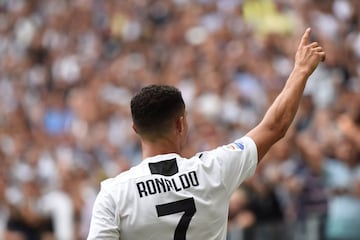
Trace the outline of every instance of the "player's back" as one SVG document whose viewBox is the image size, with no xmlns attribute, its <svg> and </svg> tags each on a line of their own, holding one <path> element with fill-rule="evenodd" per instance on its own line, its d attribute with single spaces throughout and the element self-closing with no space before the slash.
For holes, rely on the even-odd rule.
<svg viewBox="0 0 360 240">
<path fill-rule="evenodd" d="M 219 168 L 214 161 L 207 161 L 196 156 L 190 159 L 184 159 L 176 154 L 167 154 L 144 160 L 141 164 L 122 175 L 105 183 L 109 188 L 117 206 L 118 221 L 120 225 L 120 239 L 210 239 L 225 239 L 227 216 L 228 199 L 224 197 L 225 189 L 221 180 L 214 169 Z"/>
<path fill-rule="evenodd" d="M 111 239 L 134 240 L 141 240 L 146 239 L 150 240 L 191 239 L 222 240 L 226 238 L 228 207 L 231 194 L 244 179 L 253 174 L 257 163 L 256 146 L 250 138 L 242 138 L 242 143 L 235 143 L 199 154 L 189 159 L 183 158 L 176 154 L 170 154 L 160 155 L 143 160 L 141 164 L 111 179 L 104 181 L 94 206 L 92 224 L 88 239 Z"/>
</svg>

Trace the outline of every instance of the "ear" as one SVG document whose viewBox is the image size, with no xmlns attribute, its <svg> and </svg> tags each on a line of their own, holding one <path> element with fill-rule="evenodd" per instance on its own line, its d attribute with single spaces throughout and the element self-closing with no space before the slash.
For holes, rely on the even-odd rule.
<svg viewBox="0 0 360 240">
<path fill-rule="evenodd" d="M 185 122 L 184 116 L 179 116 L 181 117 L 177 118 L 176 123 L 176 131 L 177 133 L 182 134 L 184 132 L 185 128 L 185 124 L 184 120 Z"/>
<path fill-rule="evenodd" d="M 138 133 L 138 132 L 133 122 L 132 124 L 132 128 L 137 135 Z"/>
</svg>

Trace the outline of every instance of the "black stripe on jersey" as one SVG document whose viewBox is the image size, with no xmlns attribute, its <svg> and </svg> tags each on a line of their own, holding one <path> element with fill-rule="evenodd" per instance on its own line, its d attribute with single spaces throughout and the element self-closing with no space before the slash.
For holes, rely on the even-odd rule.
<svg viewBox="0 0 360 240">
<path fill-rule="evenodd" d="M 149 167 L 151 172 L 151 174 L 159 174 L 165 176 L 172 176 L 177 173 L 179 172 L 177 163 L 175 157 L 174 159 L 166 160 L 154 163 L 149 163 Z"/>
</svg>

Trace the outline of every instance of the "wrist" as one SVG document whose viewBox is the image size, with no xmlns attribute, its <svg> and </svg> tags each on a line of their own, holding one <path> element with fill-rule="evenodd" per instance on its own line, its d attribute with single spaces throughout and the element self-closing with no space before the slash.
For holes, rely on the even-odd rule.
<svg viewBox="0 0 360 240">
<path fill-rule="evenodd" d="M 298 76 L 302 76 L 307 79 L 311 74 L 314 71 L 310 71 L 312 70 L 308 68 L 310 67 L 304 66 L 303 66 L 295 64 L 293 69 L 292 74 L 294 74 Z"/>
</svg>

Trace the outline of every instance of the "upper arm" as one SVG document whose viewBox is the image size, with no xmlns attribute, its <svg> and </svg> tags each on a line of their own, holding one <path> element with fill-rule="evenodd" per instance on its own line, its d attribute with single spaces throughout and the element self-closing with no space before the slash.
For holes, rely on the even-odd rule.
<svg viewBox="0 0 360 240">
<path fill-rule="evenodd" d="M 264 124 L 265 123 L 260 123 L 260 124 L 246 134 L 246 136 L 250 137 L 255 143 L 257 147 L 258 157 L 258 164 L 261 160 L 269 150 L 271 147 L 273 145 L 279 140 L 283 137 L 286 131 L 279 130 L 278 128 L 273 128 Z"/>
<path fill-rule="evenodd" d="M 99 193 L 95 201 L 92 214 L 90 227 L 89 234 L 87 239 L 90 240 L 100 239 L 115 240 L 119 240 L 120 232 L 115 213 L 116 209 L 115 203 L 109 193 L 108 193 L 102 189 Z"/>
<path fill-rule="evenodd" d="M 220 171 L 222 181 L 226 188 L 228 193 L 231 194 L 243 181 L 252 176 L 255 172 L 257 164 L 257 154 L 256 145 L 253 140 L 247 137 L 243 137 L 230 144 L 223 146 L 209 152 L 212 156 L 218 167 L 215 171 Z"/>
</svg>

